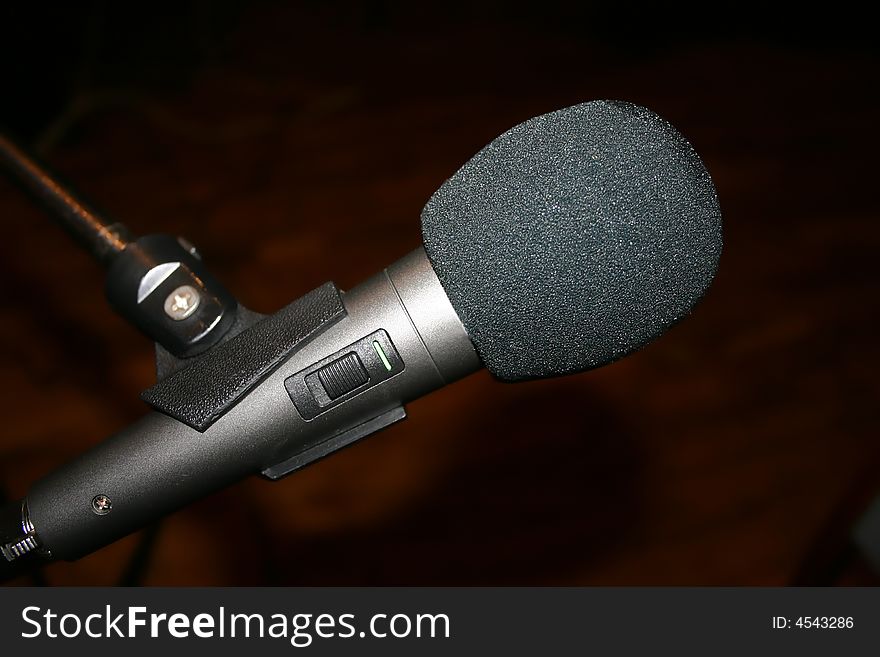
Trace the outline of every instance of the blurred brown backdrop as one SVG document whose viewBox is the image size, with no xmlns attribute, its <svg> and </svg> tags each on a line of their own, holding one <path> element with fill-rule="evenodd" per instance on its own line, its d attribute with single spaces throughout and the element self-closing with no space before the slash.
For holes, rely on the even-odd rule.
<svg viewBox="0 0 880 657">
<path fill-rule="evenodd" d="M 853 15 L 773 16 L 738 5 L 737 13 L 709 21 L 694 13 L 610 8 L 600 4 L 445 3 L 433 8 L 401 2 L 292 3 L 194 2 L 142 13 L 104 3 L 4 8 L 3 87 L 0 119 L 99 206 L 137 231 L 183 234 L 199 246 L 213 272 L 250 308 L 270 313 L 328 279 L 347 289 L 419 244 L 419 209 L 441 182 L 493 136 L 533 115 L 594 98 L 619 98 L 647 105 L 679 127 L 701 153 L 716 181 L 725 218 L 725 250 L 716 284 L 691 318 L 639 354 L 592 373 L 552 381 L 502 386 L 483 372 L 409 406 L 409 420 L 276 485 L 253 478 L 166 519 L 140 581 L 153 585 L 200 584 L 779 584 L 804 582 L 871 584 L 877 580 L 855 560 L 843 560 L 847 526 L 880 484 L 876 326 L 878 229 L 877 170 L 880 61 L 868 23 Z M 152 346 L 110 312 L 102 296 L 103 273 L 9 183 L 0 179 L 0 482 L 8 498 L 24 496 L 29 483 L 145 412 L 137 394 L 153 382 Z M 44 575 L 51 584 L 110 584 L 118 581 L 140 539 L 135 535 L 77 563 L 50 565 Z"/>
</svg>

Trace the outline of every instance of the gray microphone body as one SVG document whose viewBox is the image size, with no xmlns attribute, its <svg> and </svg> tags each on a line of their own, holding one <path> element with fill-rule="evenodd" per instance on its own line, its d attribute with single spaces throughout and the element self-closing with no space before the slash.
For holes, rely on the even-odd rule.
<svg viewBox="0 0 880 657">
<path fill-rule="evenodd" d="M 23 501 L 3 511 L 0 529 L 0 575 L 9 576 L 27 562 L 50 558 L 75 559 L 197 499 L 255 472 L 276 480 L 405 417 L 404 404 L 486 366 L 499 380 L 512 381 L 573 373 L 604 365 L 646 344 L 689 313 L 711 283 L 721 251 L 721 218 L 712 181 L 688 142 L 664 120 L 645 109 L 624 103 L 597 101 L 535 117 L 499 136 L 442 185 L 422 212 L 423 245 L 347 293 L 328 283 L 168 374 L 142 396 L 155 409 L 145 417 L 36 483 Z"/>
</svg>

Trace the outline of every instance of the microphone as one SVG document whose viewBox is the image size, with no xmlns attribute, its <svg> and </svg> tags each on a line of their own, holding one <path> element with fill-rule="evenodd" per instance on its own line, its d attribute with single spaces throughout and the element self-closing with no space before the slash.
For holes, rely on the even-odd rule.
<svg viewBox="0 0 880 657">
<path fill-rule="evenodd" d="M 421 216 L 423 245 L 347 293 L 328 283 L 197 357 L 166 367 L 166 375 L 142 396 L 155 410 L 93 449 L 35 484 L 25 499 L 0 514 L 0 575 L 9 576 L 23 564 L 48 558 L 75 559 L 133 531 L 156 518 L 255 472 L 276 480 L 405 417 L 404 404 L 484 367 L 503 382 L 577 373 L 607 364 L 645 345 L 688 314 L 707 289 L 715 273 L 722 248 L 721 216 L 712 180 L 692 147 L 669 123 L 645 108 L 623 102 L 593 101 L 533 118 L 498 136 L 445 182 L 426 204 Z"/>
</svg>

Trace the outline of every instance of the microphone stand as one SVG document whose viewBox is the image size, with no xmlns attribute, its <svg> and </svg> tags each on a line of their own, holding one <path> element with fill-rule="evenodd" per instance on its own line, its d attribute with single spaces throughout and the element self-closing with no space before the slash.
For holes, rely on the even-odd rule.
<svg viewBox="0 0 880 657">
<path fill-rule="evenodd" d="M 0 167 L 49 212 L 49 216 L 62 226 L 107 272 L 105 291 L 108 301 L 117 312 L 174 358 L 184 359 L 203 353 L 220 342 L 235 324 L 239 307 L 232 295 L 207 271 L 196 248 L 184 239 L 163 235 L 151 235 L 137 239 L 124 224 L 107 220 L 81 200 L 52 173 L 7 137 L 0 133 Z"/>
<path fill-rule="evenodd" d="M 196 359 L 258 321 L 263 317 L 239 305 L 229 292 L 207 271 L 196 248 L 183 238 L 156 234 L 137 239 L 123 223 L 110 221 L 79 198 L 50 171 L 9 138 L 0 132 L 0 168 L 47 211 L 47 215 L 69 233 L 73 239 L 107 271 L 105 291 L 108 301 L 119 315 L 155 342 L 158 380 Z M 0 514 L 0 580 L 22 572 L 30 565 L 41 565 L 31 557 L 42 550 L 28 518 L 26 505 L 8 505 Z M 156 536 L 158 522 L 148 527 L 121 581 L 126 584 L 136 583 Z M 96 499 L 92 502 L 97 508 L 113 501 Z"/>
</svg>

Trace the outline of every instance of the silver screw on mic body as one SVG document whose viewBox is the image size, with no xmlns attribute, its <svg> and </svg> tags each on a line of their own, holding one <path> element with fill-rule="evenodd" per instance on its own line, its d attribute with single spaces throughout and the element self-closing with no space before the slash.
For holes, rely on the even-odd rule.
<svg viewBox="0 0 880 657">
<path fill-rule="evenodd" d="M 169 294 L 164 303 L 164 309 L 167 316 L 176 321 L 185 319 L 193 314 L 200 304 L 200 296 L 198 291 L 190 285 L 184 285 L 177 288 Z"/>
<path fill-rule="evenodd" d="M 92 501 L 92 510 L 98 515 L 106 515 L 112 510 L 112 501 L 106 495 L 100 494 L 94 497 Z"/>
</svg>

